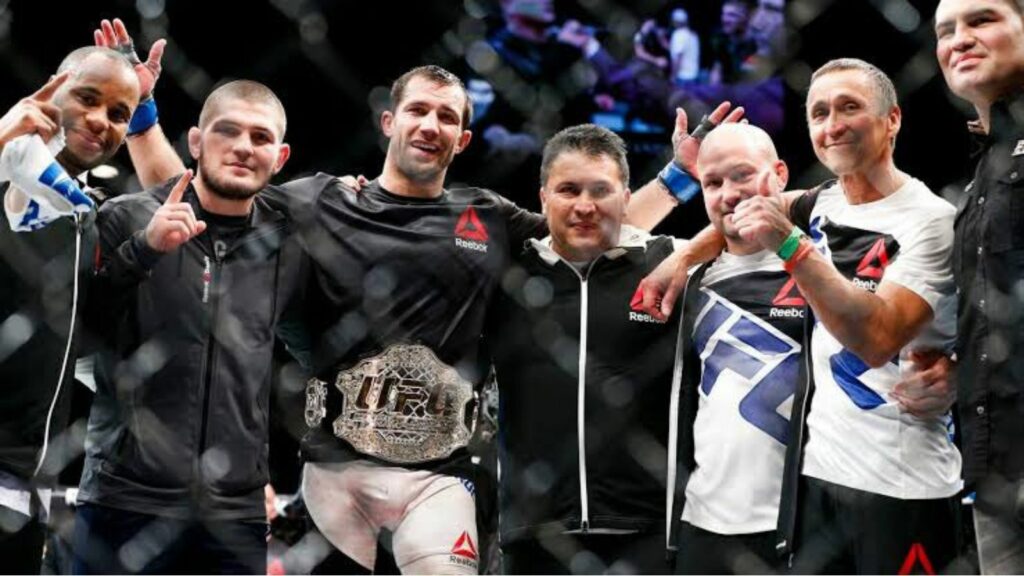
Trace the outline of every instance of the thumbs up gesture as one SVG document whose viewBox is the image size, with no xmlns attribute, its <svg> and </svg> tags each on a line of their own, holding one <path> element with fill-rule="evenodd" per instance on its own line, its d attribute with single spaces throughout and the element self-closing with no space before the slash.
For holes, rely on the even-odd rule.
<svg viewBox="0 0 1024 576">
<path fill-rule="evenodd" d="M 777 251 L 793 229 L 793 225 L 790 221 L 786 213 L 781 192 L 784 184 L 774 171 L 764 170 L 757 176 L 756 194 L 741 201 L 734 210 L 733 222 L 743 240 L 758 242 L 765 250 Z"/>
<path fill-rule="evenodd" d="M 190 204 L 183 201 L 183 195 L 189 184 L 193 174 L 191 170 L 186 170 L 175 185 L 163 204 L 154 214 L 146 228 L 145 234 L 147 243 L 154 250 L 164 253 L 171 252 L 187 242 L 194 237 L 204 232 L 206 228 L 206 223 L 197 219 Z"/>
</svg>

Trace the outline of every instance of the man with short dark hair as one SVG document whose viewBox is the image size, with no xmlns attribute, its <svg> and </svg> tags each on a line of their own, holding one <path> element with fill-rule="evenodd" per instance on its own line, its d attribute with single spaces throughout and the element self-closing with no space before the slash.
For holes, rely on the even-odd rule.
<svg viewBox="0 0 1024 576">
<path fill-rule="evenodd" d="M 1019 316 L 1022 305 L 1021 282 L 1024 278 L 1024 207 L 1021 177 L 1024 173 L 1024 115 L 1020 112 L 1024 82 L 1024 4 L 1017 0 L 941 0 L 935 12 L 936 56 L 951 92 L 973 104 L 978 116 L 973 131 L 978 143 L 974 178 L 965 190 L 956 219 L 954 261 L 959 306 L 957 352 L 959 360 L 959 404 L 965 459 L 963 475 L 967 485 L 977 491 L 974 512 L 979 560 L 983 574 L 1024 572 L 1024 353 L 1024 334 Z"/>
<path fill-rule="evenodd" d="M 669 573 L 664 557 L 664 453 L 668 435 L 665 413 L 669 397 L 677 322 L 660 323 L 635 310 L 634 294 L 639 280 L 674 249 L 671 237 L 654 237 L 623 223 L 630 195 L 625 143 L 604 127 L 581 125 L 564 129 L 549 140 L 543 154 L 540 195 L 551 236 L 532 241 L 513 253 L 513 263 L 494 302 L 487 329 L 500 393 L 499 432 L 499 526 L 505 572 L 514 574 L 623 573 Z"/>
<path fill-rule="evenodd" d="M 312 517 L 325 537 L 346 555 L 345 565 L 321 566 L 318 570 L 372 570 L 381 529 L 392 530 L 394 555 L 402 572 L 457 573 L 477 572 L 478 561 L 473 478 L 475 468 L 465 447 L 471 435 L 475 395 L 489 368 L 481 347 L 485 315 L 514 249 L 547 230 L 544 218 L 524 211 L 491 191 L 474 188 L 446 189 L 443 182 L 453 157 L 465 150 L 473 135 L 463 123 L 469 95 L 458 79 L 434 65 L 412 69 L 395 82 L 405 87 L 379 121 L 389 141 L 382 174 L 359 192 L 325 174 L 283 186 L 316 275 L 306 299 L 314 375 L 307 388 L 307 423 L 311 428 L 302 441 L 305 466 L 303 491 Z M 677 167 L 664 186 L 652 181 L 636 193 L 638 197 L 668 194 L 674 186 L 681 192 L 687 182 Z M 677 163 L 691 164 L 697 150 L 675 137 Z M 724 104 L 714 111 L 714 122 L 737 121 L 740 114 Z M 677 128 L 685 135 L 685 115 L 678 116 Z"/>
<path fill-rule="evenodd" d="M 190 186 L 191 170 L 178 180 L 106 202 L 98 217 L 101 263 L 88 316 L 105 341 L 98 360 L 96 401 L 90 418 L 89 449 L 80 491 L 75 533 L 76 573 L 266 573 L 266 521 L 263 490 L 267 482 L 268 411 L 273 330 L 300 286 L 303 259 L 286 216 L 260 195 L 291 153 L 283 141 L 286 122 L 282 105 L 270 89 L 256 82 L 241 80 L 222 85 L 206 99 L 198 125 L 188 132 L 189 149 L 199 168 Z"/>
</svg>

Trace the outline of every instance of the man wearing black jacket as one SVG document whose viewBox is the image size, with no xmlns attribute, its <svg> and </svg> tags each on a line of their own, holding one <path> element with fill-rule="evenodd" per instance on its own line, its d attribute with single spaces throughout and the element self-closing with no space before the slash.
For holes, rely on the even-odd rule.
<svg viewBox="0 0 1024 576">
<path fill-rule="evenodd" d="M 959 409 L 963 439 L 965 484 L 977 491 L 974 515 L 978 544 L 978 556 L 982 574 L 1024 572 L 1024 355 L 1024 338 L 1019 317 L 1024 276 L 1024 208 L 1022 184 L 1024 169 L 1024 116 L 1021 111 L 1024 82 L 1024 3 L 1014 0 L 942 0 L 935 13 L 936 49 L 939 65 L 952 92 L 971 103 L 979 116 L 973 127 L 976 145 L 972 160 L 976 163 L 973 181 L 965 188 L 956 217 L 953 268 L 958 292 L 958 326 L 956 352 L 959 358 Z"/>
<path fill-rule="evenodd" d="M 0 367 L 0 388 L 4 399 L 0 413 L 0 552 L 7 571 L 38 574 L 43 546 L 43 526 L 40 521 L 48 507 L 49 490 L 59 469 L 47 456 L 51 442 L 67 427 L 75 354 L 80 339 L 77 304 L 81 302 L 92 267 L 92 256 L 96 240 L 95 213 L 58 217 L 49 227 L 16 234 L 7 214 L 0 215 Z M 123 142 L 139 98 L 140 82 L 125 56 L 109 49 L 89 47 L 72 51 L 59 67 L 59 75 L 32 96 L 18 103 L 0 119 L 0 149 L 16 137 L 35 133 L 48 140 L 63 128 L 67 143 L 56 160 L 72 178 L 80 178 L 88 170 L 108 160 Z M 28 202 L 22 193 L 5 187 L 0 193 L 6 206 L 16 213 Z"/>
<path fill-rule="evenodd" d="M 199 166 L 196 180 L 189 186 L 190 172 L 177 181 L 108 202 L 99 214 L 101 264 L 90 314 L 105 340 L 98 367 L 96 408 L 90 419 L 113 423 L 114 431 L 89 437 L 99 449 L 90 452 L 82 484 L 75 538 L 76 572 L 154 572 L 265 573 L 266 557 L 264 487 L 267 481 L 267 422 L 273 329 L 298 284 L 301 254 L 289 238 L 287 217 L 257 195 L 288 160 L 283 106 L 267 87 L 254 82 L 236 80 L 214 91 L 204 105 L 198 126 L 189 131 L 189 149 Z"/>
<path fill-rule="evenodd" d="M 551 235 L 543 240 L 532 240 L 519 252 L 494 305 L 488 328 L 500 394 L 500 531 L 507 573 L 667 572 L 663 551 L 666 420 L 677 320 L 662 324 L 636 310 L 635 291 L 640 279 L 673 250 L 672 240 L 622 225 L 630 195 L 624 143 L 605 128 L 585 124 L 563 130 L 546 144 L 541 171 L 541 195 Z"/>
</svg>

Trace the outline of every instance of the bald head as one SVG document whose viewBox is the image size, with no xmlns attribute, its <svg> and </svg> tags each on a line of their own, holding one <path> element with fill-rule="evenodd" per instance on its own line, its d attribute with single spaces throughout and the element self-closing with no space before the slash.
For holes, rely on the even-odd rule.
<svg viewBox="0 0 1024 576">
<path fill-rule="evenodd" d="M 709 133 L 702 142 L 698 156 L 698 172 L 703 174 L 704 170 L 700 167 L 702 161 L 707 162 L 710 157 L 721 154 L 723 148 L 734 152 L 739 151 L 750 158 L 770 163 L 779 160 L 778 153 L 770 136 L 763 130 L 750 124 L 728 123 L 719 126 Z"/>
<path fill-rule="evenodd" d="M 698 156 L 697 166 L 701 179 L 705 204 L 710 221 L 725 237 L 729 251 L 737 254 L 751 253 L 761 249 L 757 242 L 743 239 L 732 220 L 735 208 L 744 200 L 760 193 L 765 188 L 774 193 L 783 190 L 788 179 L 788 170 L 784 162 L 779 159 L 775 146 L 766 132 L 752 125 L 731 123 L 716 128 L 702 141 Z"/>
</svg>

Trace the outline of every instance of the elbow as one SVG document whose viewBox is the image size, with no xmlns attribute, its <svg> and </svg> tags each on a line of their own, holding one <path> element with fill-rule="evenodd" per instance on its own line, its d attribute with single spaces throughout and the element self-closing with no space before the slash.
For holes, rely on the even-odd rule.
<svg viewBox="0 0 1024 576">
<path fill-rule="evenodd" d="M 881 343 L 874 343 L 861 350 L 852 350 L 858 357 L 872 369 L 876 369 L 884 367 L 899 355 L 902 346 L 892 345 Z"/>
</svg>

